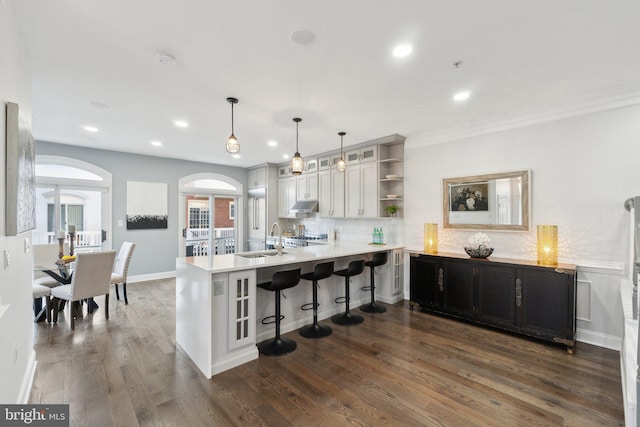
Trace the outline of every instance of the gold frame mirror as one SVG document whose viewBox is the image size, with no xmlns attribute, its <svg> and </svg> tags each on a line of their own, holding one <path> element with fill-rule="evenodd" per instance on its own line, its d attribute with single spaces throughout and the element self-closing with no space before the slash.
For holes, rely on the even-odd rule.
<svg viewBox="0 0 640 427">
<path fill-rule="evenodd" d="M 530 205 L 529 201 L 530 189 L 530 170 L 443 179 L 443 229 L 474 229 L 524 231 L 529 231 Z"/>
</svg>

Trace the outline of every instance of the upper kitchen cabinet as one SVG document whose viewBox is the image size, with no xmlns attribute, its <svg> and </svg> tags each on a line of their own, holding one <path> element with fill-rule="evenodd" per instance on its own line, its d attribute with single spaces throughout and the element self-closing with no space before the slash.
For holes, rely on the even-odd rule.
<svg viewBox="0 0 640 427">
<path fill-rule="evenodd" d="M 345 205 L 346 217 L 353 218 L 370 218 L 377 217 L 377 206 L 378 202 L 377 187 L 377 163 L 362 163 L 364 164 L 348 165 L 345 171 Z"/>
<path fill-rule="evenodd" d="M 339 160 L 340 158 L 340 152 L 336 152 L 319 157 L 318 162 L 318 170 L 320 171 L 333 169 Z"/>
<path fill-rule="evenodd" d="M 257 188 L 261 188 L 266 186 L 267 167 L 263 166 L 253 169 L 248 170 L 248 188 L 251 189 Z"/>
<path fill-rule="evenodd" d="M 318 200 L 318 173 L 306 173 L 296 177 L 296 201 L 307 200 Z"/>
<path fill-rule="evenodd" d="M 296 183 L 297 185 L 296 177 L 292 176 L 290 177 L 278 179 L 278 216 L 282 218 L 294 218 L 296 213 L 291 213 L 291 209 L 296 201 Z"/>
<path fill-rule="evenodd" d="M 345 215 L 345 176 L 344 172 L 339 172 L 334 168 L 327 170 L 323 170 L 318 173 L 318 185 L 319 217 L 343 218 Z"/>
<path fill-rule="evenodd" d="M 379 159 L 378 164 L 379 168 L 378 172 L 379 184 L 378 190 L 380 199 L 379 208 L 379 217 L 399 217 L 403 216 L 404 177 L 404 138 L 394 134 L 394 138 L 391 141 L 379 144 L 378 149 Z"/>
<path fill-rule="evenodd" d="M 367 162 L 373 162 L 377 160 L 377 145 L 373 145 L 365 147 L 346 151 L 345 152 L 345 161 L 347 165 L 351 165 L 356 164 Z"/>
</svg>

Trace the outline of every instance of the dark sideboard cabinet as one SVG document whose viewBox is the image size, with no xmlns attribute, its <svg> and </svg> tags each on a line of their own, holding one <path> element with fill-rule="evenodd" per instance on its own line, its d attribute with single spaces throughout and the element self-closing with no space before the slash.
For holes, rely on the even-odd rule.
<svg viewBox="0 0 640 427">
<path fill-rule="evenodd" d="M 572 353 L 575 342 L 576 294 L 576 265 L 562 264 L 555 267 L 540 266 L 533 262 L 502 259 L 475 259 L 453 254 L 428 255 L 419 253 L 412 253 L 410 259 L 410 294 L 411 308 L 415 303 L 426 310 L 566 345 L 568 353 Z"/>
</svg>

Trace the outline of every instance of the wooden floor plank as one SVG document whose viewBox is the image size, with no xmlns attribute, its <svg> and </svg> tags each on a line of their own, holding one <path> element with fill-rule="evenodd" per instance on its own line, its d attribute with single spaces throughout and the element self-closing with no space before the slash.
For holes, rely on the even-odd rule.
<svg viewBox="0 0 640 427">
<path fill-rule="evenodd" d="M 365 320 L 360 326 L 347 327 L 331 324 L 334 334 L 318 341 L 303 338 L 295 331 L 285 335 L 299 343 L 295 353 L 280 357 L 263 357 L 207 380 L 175 342 L 175 278 L 132 284 L 128 287 L 129 305 L 111 298 L 109 321 L 100 310 L 76 320 L 76 331 L 71 331 L 64 311 L 57 324 L 36 323 L 33 330 L 38 366 L 30 397 L 31 403 L 70 403 L 71 425 L 148 426 L 355 426 L 441 426 L 462 425 L 469 426 L 544 425 L 615 426 L 624 424 L 618 352 L 578 343 L 572 356 L 566 353 L 564 347 L 409 309 L 407 301 L 388 306 L 384 314 L 361 313 Z"/>
</svg>

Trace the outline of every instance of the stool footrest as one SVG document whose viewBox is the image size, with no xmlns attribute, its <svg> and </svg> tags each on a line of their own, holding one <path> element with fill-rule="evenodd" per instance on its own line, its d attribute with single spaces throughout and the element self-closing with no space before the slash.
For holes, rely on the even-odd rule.
<svg viewBox="0 0 640 427">
<path fill-rule="evenodd" d="M 346 303 L 346 296 L 340 296 L 342 297 L 338 297 L 333 301 L 338 304 L 342 304 Z"/>
<path fill-rule="evenodd" d="M 302 305 L 301 308 L 301 310 L 312 310 L 314 308 L 314 304 L 312 301 L 311 303 L 307 303 Z M 319 304 L 316 305 L 319 306 Z"/>
<path fill-rule="evenodd" d="M 369 291 L 371 290 L 371 286 L 364 286 L 366 287 L 361 287 L 361 291 Z"/>
<path fill-rule="evenodd" d="M 262 319 L 261 322 L 261 323 L 265 325 L 270 324 L 276 323 L 276 316 L 274 315 L 270 316 L 268 316 Z M 279 320 L 282 320 L 286 317 L 283 315 L 281 315 Z"/>
</svg>

